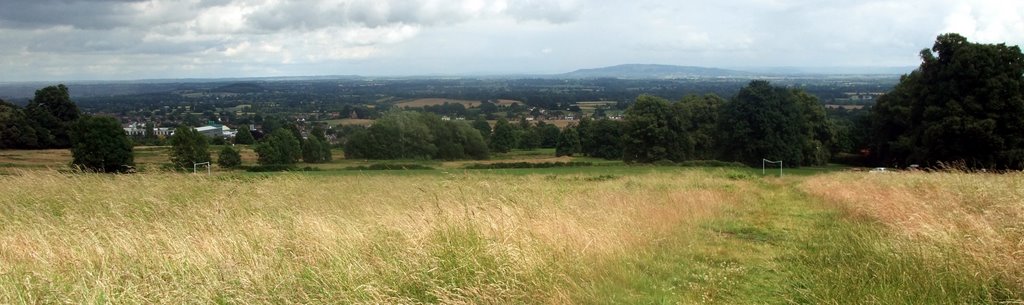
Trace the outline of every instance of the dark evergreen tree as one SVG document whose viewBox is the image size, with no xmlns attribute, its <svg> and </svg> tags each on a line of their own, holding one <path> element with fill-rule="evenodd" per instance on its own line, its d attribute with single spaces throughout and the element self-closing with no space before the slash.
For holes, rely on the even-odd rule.
<svg viewBox="0 0 1024 305">
<path fill-rule="evenodd" d="M 169 144 L 171 145 L 170 160 L 178 169 L 192 169 L 195 163 L 211 162 L 211 158 L 208 149 L 208 138 L 190 126 L 179 126 L 169 140 Z"/>
<path fill-rule="evenodd" d="M 129 170 L 134 164 L 131 141 L 127 137 L 116 119 L 109 117 L 103 117 L 83 116 L 71 125 L 69 139 L 71 141 L 72 165 L 85 169 L 102 172 L 121 172 Z"/>
</svg>

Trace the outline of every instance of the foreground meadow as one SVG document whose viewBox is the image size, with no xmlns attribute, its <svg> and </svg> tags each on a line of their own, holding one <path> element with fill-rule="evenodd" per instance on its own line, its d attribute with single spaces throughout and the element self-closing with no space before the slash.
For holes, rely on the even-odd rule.
<svg viewBox="0 0 1024 305">
<path fill-rule="evenodd" d="M 883 225 L 892 233 L 891 244 L 901 252 L 912 251 L 920 253 L 932 264 L 956 264 L 956 267 L 974 271 L 985 281 L 1005 286 L 1006 291 L 1024 292 L 1024 173 L 993 174 L 954 172 L 925 173 L 921 172 L 903 172 L 894 174 L 872 175 L 846 173 L 815 177 L 803 183 L 802 187 L 815 196 L 824 199 L 825 204 L 840 211 L 849 218 L 866 220 Z"/>
<path fill-rule="evenodd" d="M 857 198 L 827 197 L 831 190 L 877 183 L 865 174 L 831 174 L 808 177 L 761 178 L 746 170 L 669 168 L 650 172 L 628 171 L 608 175 L 594 171 L 503 174 L 489 171 L 403 175 L 378 174 L 316 175 L 293 173 L 267 175 L 223 174 L 210 176 L 168 173 L 126 175 L 64 174 L 48 171 L 14 171 L 0 180 L 0 303 L 551 303 L 562 304 L 625 303 L 990 303 L 1019 300 L 1021 288 L 1014 283 L 1018 268 L 996 275 L 994 265 L 961 257 L 960 252 L 984 257 L 996 252 L 950 250 L 943 258 L 922 250 L 934 242 L 908 238 L 882 216 L 849 210 Z M 902 190 L 898 184 L 878 192 Z"/>
</svg>

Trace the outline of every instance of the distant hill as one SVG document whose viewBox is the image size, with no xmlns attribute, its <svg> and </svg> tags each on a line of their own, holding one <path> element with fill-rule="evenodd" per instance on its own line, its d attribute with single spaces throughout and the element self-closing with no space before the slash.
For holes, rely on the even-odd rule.
<svg viewBox="0 0 1024 305">
<path fill-rule="evenodd" d="M 635 79 L 661 79 L 684 78 L 725 77 L 750 76 L 753 75 L 748 72 L 724 69 L 688 66 L 663 65 L 651 64 L 626 64 L 607 67 L 590 69 L 582 69 L 567 73 L 556 75 L 556 77 L 573 78 L 612 78 Z"/>
</svg>

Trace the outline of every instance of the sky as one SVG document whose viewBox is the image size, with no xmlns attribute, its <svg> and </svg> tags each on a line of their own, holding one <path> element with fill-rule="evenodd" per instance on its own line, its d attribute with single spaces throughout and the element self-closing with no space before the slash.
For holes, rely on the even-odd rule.
<svg viewBox="0 0 1024 305">
<path fill-rule="evenodd" d="M 955 32 L 977 42 L 1024 45 L 1024 1 L 878 0 L 719 0 L 715 1 L 665 0 L 157 0 L 1 0 L 0 5 L 0 82 L 345 75 L 384 76 L 431 75 L 543 74 L 630 63 L 642 63 L 731 68 L 784 67 L 911 67 L 919 65 L 918 51 L 930 47 L 939 33 Z"/>
</svg>

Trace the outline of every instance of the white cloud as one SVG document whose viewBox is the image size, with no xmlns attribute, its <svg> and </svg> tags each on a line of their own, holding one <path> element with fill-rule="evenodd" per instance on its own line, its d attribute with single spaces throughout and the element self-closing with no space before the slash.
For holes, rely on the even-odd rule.
<svg viewBox="0 0 1024 305">
<path fill-rule="evenodd" d="M 946 17 L 944 32 L 956 32 L 976 41 L 992 43 L 1007 42 L 1013 44 L 1019 44 L 1024 43 L 1024 2 L 1014 1 L 980 1 L 960 3 L 952 13 Z"/>
<path fill-rule="evenodd" d="M 44 79 L 111 79 L 163 77 L 258 76 L 249 73 L 334 74 L 413 74 L 487 72 L 554 72 L 621 63 L 658 63 L 711 66 L 776 66 L 917 65 L 917 50 L 931 46 L 937 33 L 959 32 L 973 41 L 1024 44 L 1024 3 L 1006 1 L 908 0 L 840 0 L 825 2 L 813 0 L 630 1 L 590 0 L 83 0 L 0 0 L 0 65 L 0 81 Z"/>
</svg>

